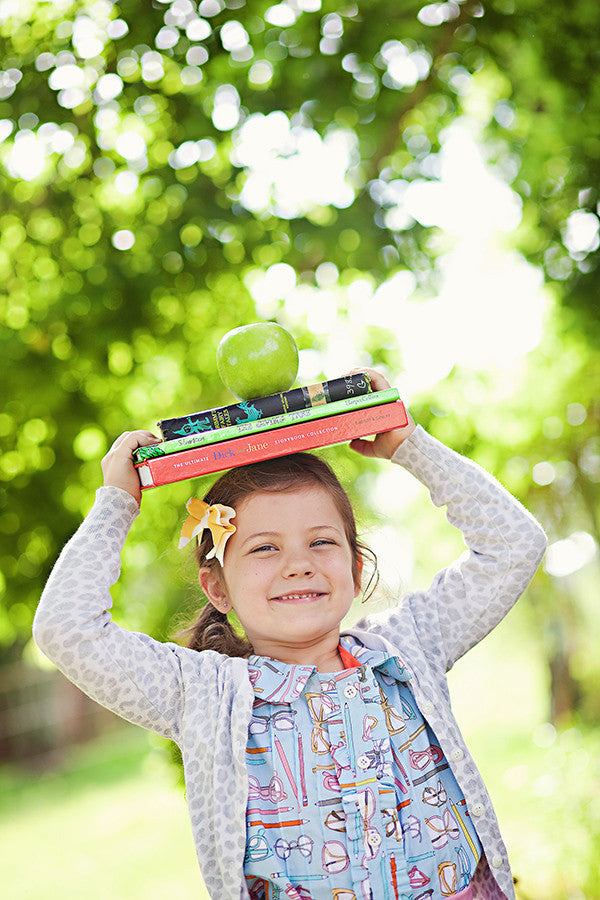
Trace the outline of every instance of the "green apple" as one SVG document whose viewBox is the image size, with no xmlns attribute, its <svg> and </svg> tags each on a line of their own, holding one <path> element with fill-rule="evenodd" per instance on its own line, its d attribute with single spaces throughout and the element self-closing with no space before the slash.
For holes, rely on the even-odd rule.
<svg viewBox="0 0 600 900">
<path fill-rule="evenodd" d="M 248 400 L 287 390 L 292 386 L 297 376 L 298 368 L 298 348 L 292 336 L 280 325 L 268 322 L 250 324 L 233 329 L 224 335 L 217 348 L 217 365 L 220 376 L 227 388 L 239 399 Z"/>
</svg>

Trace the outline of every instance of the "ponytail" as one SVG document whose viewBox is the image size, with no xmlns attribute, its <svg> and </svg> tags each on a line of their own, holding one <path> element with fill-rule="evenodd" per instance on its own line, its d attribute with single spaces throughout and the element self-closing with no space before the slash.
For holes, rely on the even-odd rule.
<svg viewBox="0 0 600 900">
<path fill-rule="evenodd" d="M 187 646 L 191 649 L 199 651 L 210 650 L 232 657 L 239 657 L 246 658 L 254 651 L 249 641 L 236 633 L 226 615 L 218 610 L 212 603 L 208 602 L 197 619 L 183 634 L 188 635 Z"/>
</svg>

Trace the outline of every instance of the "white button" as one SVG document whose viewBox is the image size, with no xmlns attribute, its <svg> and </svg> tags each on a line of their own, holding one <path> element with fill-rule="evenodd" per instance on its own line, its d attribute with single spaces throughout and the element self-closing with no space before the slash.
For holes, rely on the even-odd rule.
<svg viewBox="0 0 600 900">
<path fill-rule="evenodd" d="M 478 817 L 484 814 L 485 810 L 483 803 L 475 803 L 473 807 L 470 809 L 471 815 Z"/>
<path fill-rule="evenodd" d="M 450 756 L 453 761 L 457 762 L 463 759 L 464 755 L 462 749 L 458 748 L 454 748 L 451 752 Z"/>
<path fill-rule="evenodd" d="M 357 763 L 360 768 L 364 770 L 368 769 L 370 765 L 370 761 L 368 757 L 364 754 L 357 758 Z"/>
<path fill-rule="evenodd" d="M 379 847 L 382 841 L 381 834 L 374 828 L 369 828 L 367 834 L 368 832 L 368 840 L 370 845 L 374 847 Z"/>
<path fill-rule="evenodd" d="M 357 692 L 356 688 L 352 685 L 347 685 L 345 689 L 344 688 L 344 693 L 345 697 L 349 699 L 353 699 L 356 696 Z"/>
<path fill-rule="evenodd" d="M 491 861 L 491 865 L 496 868 L 497 868 L 501 867 L 503 863 L 503 859 L 501 855 L 497 854 L 496 854 L 492 857 Z"/>
<path fill-rule="evenodd" d="M 422 711 L 425 715 L 429 715 L 434 711 L 434 707 L 432 703 L 429 701 L 427 701 L 423 703 L 422 707 Z"/>
</svg>

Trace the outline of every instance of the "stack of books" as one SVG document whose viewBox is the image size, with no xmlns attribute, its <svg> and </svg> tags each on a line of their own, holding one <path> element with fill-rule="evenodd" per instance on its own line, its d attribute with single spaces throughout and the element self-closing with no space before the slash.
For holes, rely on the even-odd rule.
<svg viewBox="0 0 600 900">
<path fill-rule="evenodd" d="M 362 373 L 297 388 L 284 392 L 158 422 L 163 440 L 159 443 L 134 450 L 134 461 L 143 489 L 164 485 L 272 458 L 340 443 L 390 430 L 407 424 L 406 411 L 396 389 L 373 391 L 368 376 Z"/>
</svg>

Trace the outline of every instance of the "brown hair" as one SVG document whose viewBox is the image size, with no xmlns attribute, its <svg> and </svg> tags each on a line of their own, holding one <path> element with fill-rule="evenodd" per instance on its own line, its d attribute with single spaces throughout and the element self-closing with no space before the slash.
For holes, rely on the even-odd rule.
<svg viewBox="0 0 600 900">
<path fill-rule="evenodd" d="M 330 466 L 317 456 L 309 453 L 298 453 L 229 470 L 214 483 L 203 499 L 209 504 L 220 503 L 237 509 L 245 499 L 255 493 L 293 491 L 303 487 L 321 487 L 329 493 L 343 521 L 345 533 L 352 555 L 352 574 L 355 584 L 360 584 L 362 565 L 366 559 L 371 563 L 372 572 L 365 591 L 364 602 L 372 595 L 379 581 L 376 556 L 370 548 L 358 539 L 354 513 L 349 497 Z M 189 634 L 188 647 L 198 650 L 211 649 L 233 657 L 248 657 L 253 651 L 252 645 L 243 634 L 236 632 L 225 614 L 208 601 L 199 617 L 184 633 Z M 204 531 L 195 551 L 199 566 L 210 568 L 221 582 L 222 578 L 221 566 L 216 559 L 205 559 L 212 546 L 211 532 Z"/>
</svg>

